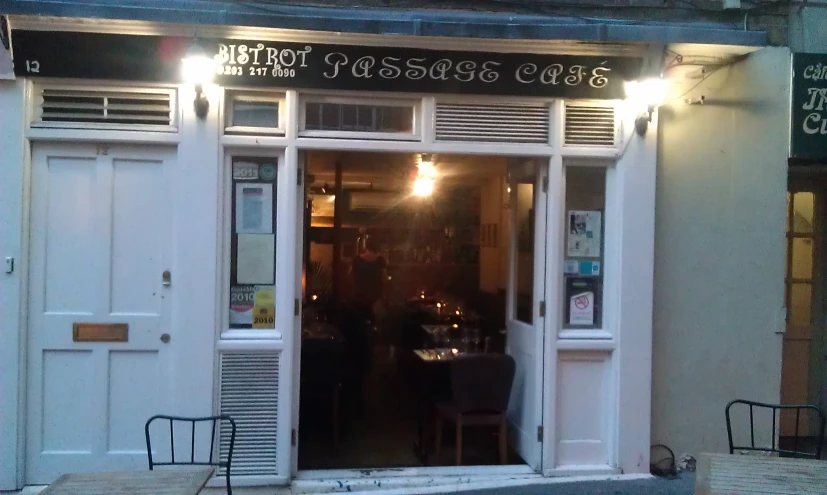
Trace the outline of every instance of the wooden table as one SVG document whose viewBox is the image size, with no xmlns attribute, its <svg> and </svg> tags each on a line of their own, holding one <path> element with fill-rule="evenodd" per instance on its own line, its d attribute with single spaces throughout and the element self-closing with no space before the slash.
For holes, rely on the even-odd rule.
<svg viewBox="0 0 827 495">
<path fill-rule="evenodd" d="M 759 494 L 792 495 L 814 495 L 827 493 L 827 462 L 820 460 L 775 457 L 759 455 L 719 454 L 701 453 L 698 458 L 695 488 L 695 495 L 755 495 Z"/>
<path fill-rule="evenodd" d="M 185 468 L 176 468 L 148 471 L 133 471 L 90 473 L 78 473 L 64 474 L 39 494 L 41 495 L 197 495 L 204 487 L 215 470 L 211 467 Z"/>
</svg>

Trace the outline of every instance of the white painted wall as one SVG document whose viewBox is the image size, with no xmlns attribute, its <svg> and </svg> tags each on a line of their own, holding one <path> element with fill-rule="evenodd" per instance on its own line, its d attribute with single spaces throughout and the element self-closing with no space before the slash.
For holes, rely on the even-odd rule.
<svg viewBox="0 0 827 495">
<path fill-rule="evenodd" d="M 25 354 L 22 350 L 25 344 L 20 337 L 22 284 L 25 280 L 24 261 L 25 246 L 21 237 L 23 214 L 24 160 L 25 146 L 23 136 L 25 114 L 24 109 L 24 81 L 0 80 L 0 168 L 0 266 L 4 266 L 6 256 L 16 259 L 13 274 L 6 274 L 4 269 L 0 271 L 0 360 L 0 491 L 22 488 L 23 474 L 17 459 L 25 450 L 22 444 L 18 443 L 18 432 L 24 428 L 22 410 L 25 399 L 23 395 L 25 379 L 21 371 L 16 365 Z"/>
<path fill-rule="evenodd" d="M 719 70 L 687 96 L 706 95 L 706 104 L 689 106 L 680 101 L 661 109 L 656 208 L 652 415 L 652 443 L 664 443 L 675 450 L 676 455 L 727 450 L 727 438 L 724 414 L 725 404 L 736 397 L 777 403 L 779 398 L 783 320 L 784 241 L 789 123 L 790 52 L 786 47 L 761 49 L 739 63 Z"/>
</svg>

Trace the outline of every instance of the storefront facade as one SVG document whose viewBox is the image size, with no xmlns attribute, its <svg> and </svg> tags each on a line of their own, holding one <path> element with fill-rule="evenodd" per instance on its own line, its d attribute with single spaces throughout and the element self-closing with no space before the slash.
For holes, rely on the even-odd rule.
<svg viewBox="0 0 827 495">
<path fill-rule="evenodd" d="M 2 328 L 6 342 L 4 378 L 2 440 L 1 489 L 48 483 L 64 472 L 145 468 L 144 420 L 161 411 L 194 417 L 227 412 L 246 425 L 235 446 L 235 486 L 332 485 L 332 474 L 297 470 L 298 372 L 305 153 L 318 150 L 363 151 L 527 157 L 537 164 L 536 186 L 531 324 L 509 326 L 509 351 L 518 363 L 519 401 L 509 411 L 509 440 L 527 465 L 512 467 L 459 467 L 400 470 L 398 476 L 460 477 L 475 474 L 546 476 L 648 472 L 652 405 L 653 276 L 655 261 L 655 204 L 659 110 L 625 99 L 624 82 L 660 76 L 666 56 L 661 43 L 595 43 L 496 41 L 328 33 L 257 28 L 151 23 L 81 22 L 13 16 L 11 32 L 15 79 L 0 83 L 4 155 L 0 160 L 3 232 L 6 263 Z M 229 308 L 233 306 L 230 274 L 241 248 L 233 238 L 235 157 L 255 158 L 263 162 L 257 173 L 271 198 L 270 265 L 272 302 L 264 305 L 273 319 L 249 329 L 232 328 Z M 566 171 L 586 167 L 605 170 L 605 206 L 594 210 L 602 215 L 602 247 L 581 253 L 569 245 Z M 414 123 L 404 132 L 312 129 L 306 108 L 313 103 L 410 108 Z M 182 60 L 196 42 L 214 62 L 215 79 L 203 86 L 180 82 Z M 579 311 L 567 279 L 597 276 L 603 295 L 589 315 Z M 244 122 L 244 109 L 266 114 L 267 124 Z M 365 478 L 357 472 L 343 472 L 336 479 Z"/>
</svg>

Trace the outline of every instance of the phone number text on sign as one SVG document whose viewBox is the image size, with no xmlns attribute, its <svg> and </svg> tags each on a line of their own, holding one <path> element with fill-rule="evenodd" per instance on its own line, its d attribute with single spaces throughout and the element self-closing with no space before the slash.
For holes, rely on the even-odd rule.
<svg viewBox="0 0 827 495">
<path fill-rule="evenodd" d="M 227 76 L 255 76 L 280 78 L 287 77 L 291 78 L 296 76 L 296 68 L 307 67 L 307 56 L 313 49 L 309 46 L 305 46 L 304 50 L 280 49 L 265 46 L 262 42 L 253 46 L 245 44 L 224 44 L 218 43 L 218 53 L 214 56 L 217 74 Z"/>
</svg>

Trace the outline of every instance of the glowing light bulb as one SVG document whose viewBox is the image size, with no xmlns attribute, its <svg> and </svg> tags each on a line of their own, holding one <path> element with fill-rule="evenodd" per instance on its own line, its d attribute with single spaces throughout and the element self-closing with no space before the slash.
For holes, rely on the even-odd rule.
<svg viewBox="0 0 827 495">
<path fill-rule="evenodd" d="M 432 179 L 419 177 L 414 181 L 413 188 L 413 194 L 420 197 L 426 197 L 432 195 L 435 187 L 434 180 Z"/>
</svg>

